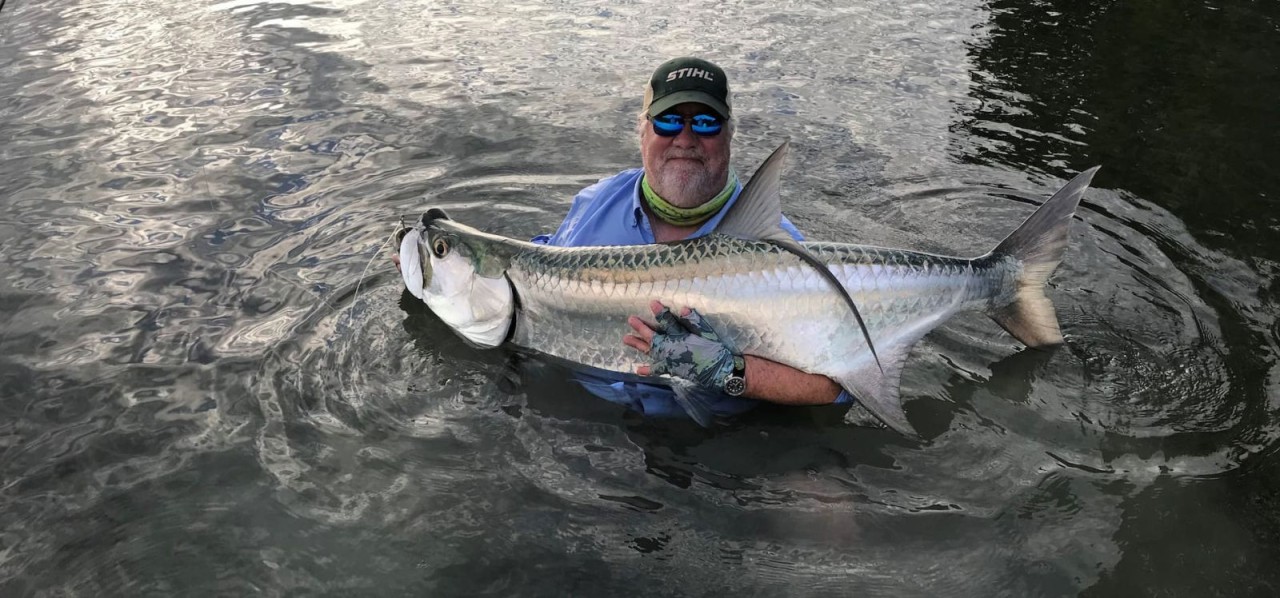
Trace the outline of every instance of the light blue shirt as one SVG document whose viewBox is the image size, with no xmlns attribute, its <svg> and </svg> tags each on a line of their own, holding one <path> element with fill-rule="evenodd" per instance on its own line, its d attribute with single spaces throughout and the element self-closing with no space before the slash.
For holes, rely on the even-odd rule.
<svg viewBox="0 0 1280 598">
<path fill-rule="evenodd" d="M 643 169 L 631 169 L 601 180 L 579 192 L 575 197 L 568 213 L 554 234 L 537 236 L 531 240 L 536 243 L 558 246 L 635 245 L 656 243 L 651 223 L 641 205 L 640 181 Z M 670 389 L 664 386 L 614 380 L 578 373 L 574 376 L 589 392 L 609 401 L 627 406 L 648 416 L 682 417 L 687 415 L 676 402 Z M 744 412 L 758 405 L 759 401 L 721 394 L 712 406 L 717 415 L 728 416 Z M 743 187 L 739 183 L 725 206 L 689 237 L 701 237 L 714 231 L 741 193 Z M 784 215 L 780 225 L 797 241 L 803 241 L 803 236 Z M 851 397 L 842 391 L 836 402 L 843 403 L 851 401 Z"/>
</svg>

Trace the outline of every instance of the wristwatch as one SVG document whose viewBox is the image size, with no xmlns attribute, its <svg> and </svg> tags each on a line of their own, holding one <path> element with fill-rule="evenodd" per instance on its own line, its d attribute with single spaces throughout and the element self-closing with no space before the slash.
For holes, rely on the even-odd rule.
<svg viewBox="0 0 1280 598">
<path fill-rule="evenodd" d="M 726 379 L 723 386 L 723 391 L 728 395 L 736 397 L 744 394 L 746 390 L 745 369 L 746 371 L 745 358 L 739 355 L 733 355 L 733 368 L 730 374 Z"/>
</svg>

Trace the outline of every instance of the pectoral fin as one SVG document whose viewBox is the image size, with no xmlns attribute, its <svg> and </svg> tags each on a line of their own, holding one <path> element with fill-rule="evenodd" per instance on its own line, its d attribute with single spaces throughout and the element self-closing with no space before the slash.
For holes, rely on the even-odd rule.
<svg viewBox="0 0 1280 598">
<path fill-rule="evenodd" d="M 704 427 L 709 427 L 715 422 L 715 416 L 706 391 L 692 382 L 679 378 L 672 377 L 668 380 L 674 393 L 677 402 L 695 422 Z"/>
</svg>

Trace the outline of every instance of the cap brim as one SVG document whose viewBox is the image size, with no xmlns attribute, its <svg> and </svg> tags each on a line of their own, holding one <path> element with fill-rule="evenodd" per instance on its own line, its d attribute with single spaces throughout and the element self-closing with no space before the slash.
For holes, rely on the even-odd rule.
<svg viewBox="0 0 1280 598">
<path fill-rule="evenodd" d="M 654 101 L 649 108 L 649 116 L 656 116 L 682 103 L 698 103 L 708 106 L 722 117 L 727 118 L 731 117 L 731 110 L 727 105 L 706 92 L 695 90 L 687 90 L 673 93 Z"/>
</svg>

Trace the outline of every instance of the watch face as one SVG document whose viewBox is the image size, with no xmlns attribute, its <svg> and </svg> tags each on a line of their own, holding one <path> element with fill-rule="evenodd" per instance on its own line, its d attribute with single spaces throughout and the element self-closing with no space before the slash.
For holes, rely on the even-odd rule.
<svg viewBox="0 0 1280 598">
<path fill-rule="evenodd" d="M 724 390 L 726 393 L 732 396 L 740 396 L 746 391 L 745 378 L 735 376 L 731 376 L 725 381 Z"/>
</svg>

